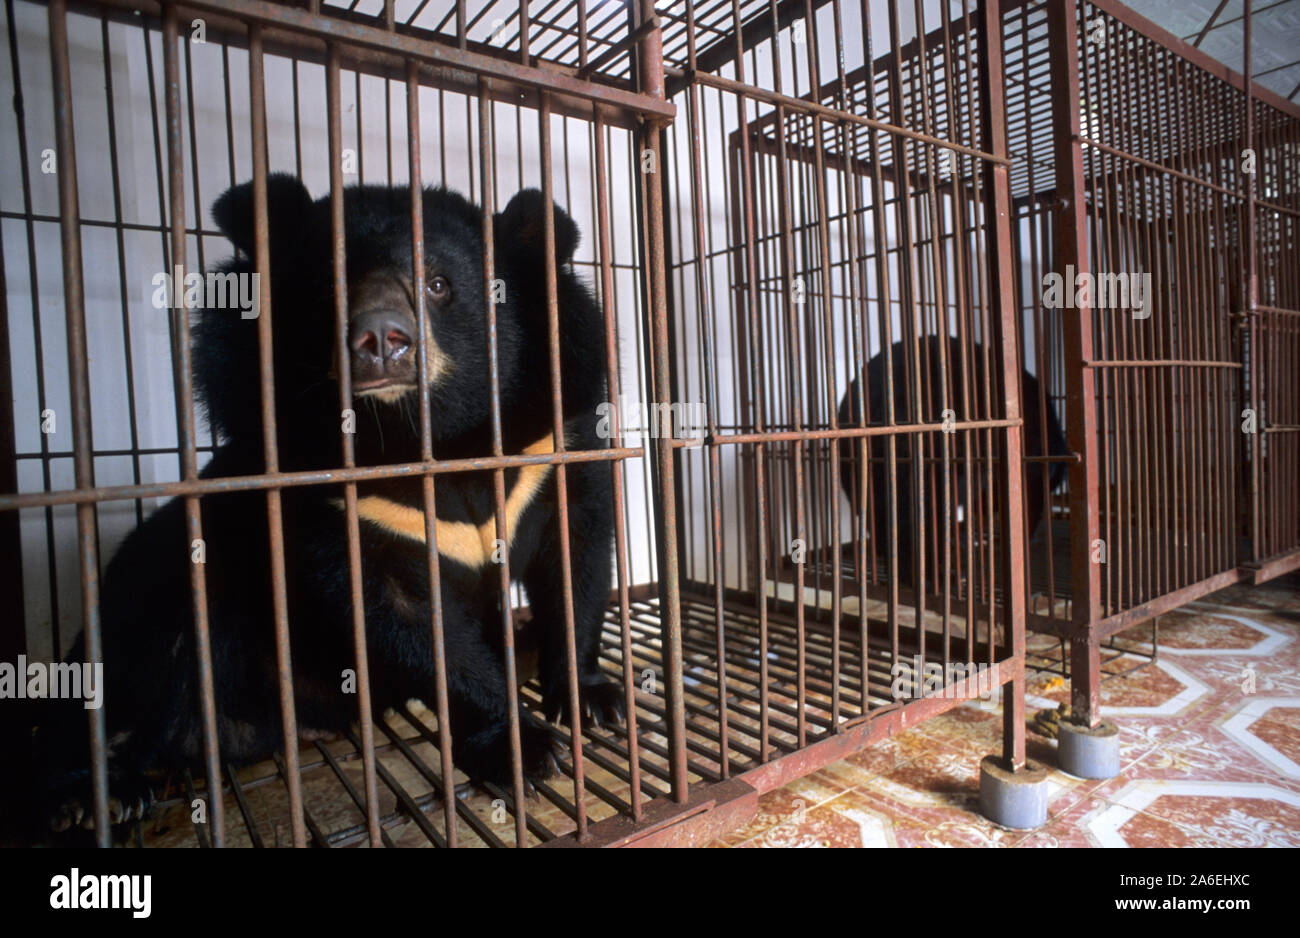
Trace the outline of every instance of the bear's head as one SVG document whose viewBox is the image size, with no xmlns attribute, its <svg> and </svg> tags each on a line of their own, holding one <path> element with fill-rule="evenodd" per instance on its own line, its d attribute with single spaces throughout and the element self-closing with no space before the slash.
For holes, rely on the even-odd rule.
<svg viewBox="0 0 1300 938">
<path fill-rule="evenodd" d="M 424 274 L 422 304 L 413 278 L 410 191 L 406 187 L 354 186 L 343 191 L 346 270 L 347 354 L 351 375 L 358 463 L 369 464 L 419 458 L 419 314 L 423 310 L 432 437 L 442 454 L 485 455 L 491 416 L 487 298 L 493 291 L 503 432 L 515 441 L 537 438 L 551 426 L 544 199 L 536 189 L 519 192 L 493 220 L 493 283 L 486 279 L 481 209 L 453 191 L 428 187 L 422 197 Z M 342 419 L 338 393 L 333 252 L 329 197 L 314 201 L 298 179 L 277 173 L 267 180 L 267 211 L 271 277 L 271 316 L 277 426 L 285 469 L 337 465 Z M 199 315 L 194 337 L 195 388 L 215 431 L 224 440 L 261 447 L 257 322 L 228 309 L 207 309 Z M 603 360 L 604 324 L 597 304 L 569 267 L 579 236 L 575 223 L 556 205 L 553 216 L 565 413 L 591 412 L 604 395 Z M 213 204 L 214 219 L 241 254 L 224 269 L 250 274 L 255 246 L 252 184 L 232 187 Z"/>
</svg>

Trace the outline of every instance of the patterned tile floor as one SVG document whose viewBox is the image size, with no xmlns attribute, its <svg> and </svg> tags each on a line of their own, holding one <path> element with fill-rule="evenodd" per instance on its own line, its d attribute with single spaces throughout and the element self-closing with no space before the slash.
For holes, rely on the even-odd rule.
<svg viewBox="0 0 1300 938">
<path fill-rule="evenodd" d="M 1120 724 L 1122 771 L 1118 778 L 1102 781 L 1076 779 L 1056 769 L 1049 775 L 1048 823 L 1032 833 L 1002 829 L 977 812 L 979 760 L 999 748 L 1002 713 L 968 704 L 760 798 L 760 813 L 748 824 L 715 841 L 713 846 L 981 846 L 996 847 L 1175 846 L 1300 846 L 1300 573 L 1258 587 L 1234 586 L 1161 618 L 1159 660 L 1130 673 L 1102 681 L 1103 712 Z M 1068 686 L 1053 674 L 1030 672 L 1027 713 L 1068 700 Z M 1026 744 L 1030 758 L 1055 766 L 1055 741 L 1030 731 Z M 1117 637 L 1119 648 L 1150 652 L 1150 627 L 1145 625 Z M 1130 654 L 1112 660 L 1107 669 L 1122 672 L 1143 660 Z M 1031 635 L 1030 650 L 1053 655 L 1055 641 Z"/>
</svg>

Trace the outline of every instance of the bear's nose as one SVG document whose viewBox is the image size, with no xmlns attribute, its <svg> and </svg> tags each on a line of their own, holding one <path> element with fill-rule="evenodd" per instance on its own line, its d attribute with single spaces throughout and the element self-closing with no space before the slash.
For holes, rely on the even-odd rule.
<svg viewBox="0 0 1300 938">
<path fill-rule="evenodd" d="M 394 311 L 379 309 L 365 312 L 354 317 L 350 325 L 350 345 L 355 361 L 382 367 L 383 363 L 395 360 L 409 350 L 412 344 L 410 327 L 405 318 Z"/>
</svg>

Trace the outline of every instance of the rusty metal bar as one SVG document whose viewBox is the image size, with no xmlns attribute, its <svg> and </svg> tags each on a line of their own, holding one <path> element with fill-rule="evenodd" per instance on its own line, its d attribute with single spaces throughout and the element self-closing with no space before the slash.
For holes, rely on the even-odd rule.
<svg viewBox="0 0 1300 938">
<path fill-rule="evenodd" d="M 657 15 L 652 14 L 627 35 L 609 47 L 594 59 L 590 59 L 577 70 L 576 77 L 585 80 L 621 55 L 636 48 L 644 37 L 651 31 L 661 29 L 661 21 Z M 579 22 L 585 38 L 585 21 L 580 17 Z M 692 12 L 688 8 L 688 15 Z"/>
<path fill-rule="evenodd" d="M 496 173 L 492 161 L 495 139 L 492 102 L 488 93 L 490 83 L 487 78 L 480 78 L 478 119 L 483 251 L 483 281 L 489 288 L 485 292 L 485 313 L 487 326 L 492 443 L 493 457 L 503 458 L 500 393 L 500 383 L 495 296 L 491 286 L 495 278 L 495 259 L 493 222 Z M 525 793 L 523 772 L 514 619 L 510 594 L 509 554 L 506 550 L 499 566 L 498 586 L 502 616 L 504 672 L 506 682 L 516 846 L 521 848 L 527 842 L 528 813 L 523 808 Z M 510 544 L 506 518 L 504 468 L 497 468 L 493 475 L 495 534 L 500 543 Z"/>
<path fill-rule="evenodd" d="M 1067 433 L 1070 449 L 1081 456 L 1070 468 L 1071 565 L 1072 603 L 1076 637 L 1072 644 L 1072 719 L 1093 727 L 1100 721 L 1099 675 L 1092 632 L 1100 616 L 1100 573 L 1091 558 L 1095 543 L 1100 540 L 1098 466 L 1096 447 L 1096 386 L 1082 362 L 1093 360 L 1091 309 L 1081 305 L 1075 315 L 1065 315 L 1065 356 Z M 1083 151 L 1080 142 L 1079 44 L 1076 0 L 1050 0 L 1048 7 L 1049 38 L 1062 66 L 1056 73 L 1065 79 L 1052 82 L 1055 167 L 1060 208 L 1056 230 L 1056 257 L 1058 269 L 1071 264 L 1077 272 L 1089 271 Z"/>
<path fill-rule="evenodd" d="M 13 88 L 19 175 L 23 194 L 22 207 L 25 240 L 28 245 L 35 245 L 35 226 L 23 84 L 13 0 L 6 0 L 6 21 Z M 40 296 L 40 281 L 36 251 L 29 249 L 27 253 L 27 281 L 30 286 L 30 303 L 35 369 L 35 390 L 38 401 L 48 400 Z M 57 560 L 52 550 L 47 552 L 45 571 L 50 605 L 50 637 L 53 658 L 61 660 L 64 654 L 59 627 L 61 619 L 58 586 L 59 581 Z M 40 439 L 40 460 L 43 490 L 53 489 L 49 457 L 50 453 L 49 435 L 42 433 Z M 48 505 L 43 513 L 43 534 L 48 545 L 55 543 L 54 511 Z M 11 524 L 20 531 L 20 522 L 16 514 L 6 519 L 6 525 Z M 14 571 L 20 579 L 23 571 L 19 568 Z"/>
<path fill-rule="evenodd" d="M 423 199 L 418 67 L 414 61 L 408 61 L 406 86 L 409 188 L 412 241 L 412 288 L 415 299 L 418 347 L 417 356 L 421 459 L 427 463 L 433 462 L 431 405 L 429 396 L 428 333 L 425 286 Z M 450 701 L 447 683 L 447 660 L 441 587 L 441 566 L 438 545 L 434 473 L 422 476 L 422 493 L 425 522 L 426 559 L 430 588 L 430 630 L 436 682 L 434 708 L 437 715 L 440 740 L 439 747 L 446 846 L 457 847 L 459 837 L 456 820 L 457 800 L 454 783 L 452 751 L 453 729 L 450 719 Z"/>
<path fill-rule="evenodd" d="M 590 120 L 597 106 L 606 109 L 607 120 L 619 115 L 620 126 L 630 126 L 635 115 L 671 120 L 675 109 L 668 103 L 612 85 L 578 79 L 571 70 L 555 65 L 541 66 L 520 64 L 516 56 L 508 58 L 492 53 L 492 47 L 439 41 L 446 38 L 420 30 L 387 31 L 371 17 L 358 20 L 342 16 L 326 16 L 268 0 L 186 0 L 176 6 L 185 13 L 202 12 L 208 22 L 209 41 L 214 41 L 224 28 L 239 36 L 247 25 L 258 25 L 268 32 L 265 37 L 267 51 L 318 61 L 323 43 L 334 42 L 346 49 L 351 60 L 391 72 L 389 76 L 402 81 L 407 58 L 436 69 L 438 79 L 471 94 L 478 76 L 492 79 L 494 98 L 512 89 L 511 99 L 518 101 L 518 89 L 528 93 L 534 106 L 537 91 L 548 90 L 568 102 L 565 111 Z M 161 9 L 161 0 L 79 0 L 79 2 L 120 7 L 126 17 L 133 17 L 142 9 Z"/>
<path fill-rule="evenodd" d="M 272 480 L 278 475 L 278 460 L 273 353 L 271 267 L 267 197 L 267 133 L 265 103 L 265 79 L 260 27 L 250 26 L 249 49 L 249 74 L 253 175 L 254 266 L 259 275 L 258 342 L 264 465 Z M 288 615 L 283 523 L 280 488 L 269 488 L 266 493 L 279 694 L 284 745 L 284 776 L 288 788 L 294 846 L 306 846 L 307 834 L 303 808 L 302 784 L 299 760 Z"/>
<path fill-rule="evenodd" d="M 1228 4 L 1228 0 L 1221 0 L 1207 20 L 1205 25 L 1193 40 L 1192 45 L 1198 48 L 1209 32 L 1213 29 L 1216 22 Z"/>
<path fill-rule="evenodd" d="M 840 110 L 801 98 L 787 95 L 717 75 L 701 72 L 681 71 L 668 68 L 666 73 L 686 78 L 692 82 L 746 96 L 776 106 L 803 114 L 815 115 L 837 122 L 846 122 L 883 131 L 891 135 L 941 147 L 988 162 L 1010 164 L 1010 159 L 997 156 L 965 145 L 943 140 L 915 130 Z"/>
<path fill-rule="evenodd" d="M 336 359 L 334 365 L 337 373 L 340 414 L 346 414 L 353 406 L 351 372 L 348 336 L 348 296 L 342 160 L 342 112 L 340 92 L 340 65 L 337 50 L 332 45 L 327 53 L 326 76 L 326 99 L 330 186 L 330 211 Z M 368 657 L 366 643 L 364 597 L 356 482 L 344 485 L 345 520 L 358 702 L 358 716 L 362 745 L 366 819 L 371 847 L 382 846 L 377 803 L 378 795 Z M 341 423 L 341 447 L 344 468 L 355 467 L 355 443 L 352 433 L 346 432 Z"/>
<path fill-rule="evenodd" d="M 570 721 L 570 749 L 573 759 L 574 800 L 579 841 L 587 835 L 587 819 L 584 792 L 584 768 L 582 748 L 582 708 L 580 697 L 573 598 L 573 570 L 570 541 L 567 467 L 562 463 L 556 466 L 555 478 L 564 622 L 564 635 Z M 557 452 L 566 452 L 563 409 L 555 227 L 549 96 L 543 93 L 539 116 L 540 159 L 542 170 L 544 270 L 554 444 Z"/>
<path fill-rule="evenodd" d="M 627 753 L 630 808 L 633 819 L 639 822 L 643 816 L 641 793 L 639 744 L 629 608 L 628 542 L 623 507 L 625 495 L 623 466 L 611 462 L 615 527 L 615 552 L 624 693 L 627 727 Z M 601 307 L 605 321 L 606 377 L 611 402 L 621 400 L 612 265 L 613 257 L 610 233 L 610 205 L 607 174 L 606 127 L 599 115 L 593 125 L 596 223 Z M 624 441 L 618 406 L 611 411 L 611 440 Z"/>
<path fill-rule="evenodd" d="M 82 488 L 0 495 L 0 511 L 55 505 L 94 503 L 155 497 L 255 490 L 395 478 L 420 475 L 480 471 L 535 465 L 637 459 L 645 454 L 638 448 L 625 447 L 593 451 L 573 451 L 562 454 L 524 454 L 396 464 L 333 470 L 311 470 L 225 477 L 201 477 L 196 480 Z"/>
<path fill-rule="evenodd" d="M 944 433 L 945 423 L 896 423 L 884 426 L 848 427 L 820 430 L 814 429 L 782 431 L 727 433 L 710 438 L 706 442 L 713 445 L 741 445 L 759 442 L 786 442 L 874 437 L 881 436 L 894 439 L 901 434 Z M 1019 427 L 1024 422 L 1018 417 L 1014 419 L 980 419 L 949 422 L 946 426 L 956 431 L 1005 429 Z M 899 457 L 899 461 L 908 461 L 908 457 Z"/>
<path fill-rule="evenodd" d="M 1257 421 L 1261 413 L 1260 383 L 1263 375 L 1260 359 L 1262 331 L 1256 309 L 1259 297 L 1256 215 L 1257 183 L 1259 167 L 1245 179 L 1245 220 L 1242 236 L 1245 267 L 1244 300 L 1250 339 L 1250 382 L 1251 402 Z M 1263 555 L 1263 545 L 1262 434 L 1256 432 L 1250 438 L 1251 464 L 1249 487 L 1251 524 L 1250 531 L 1252 556 L 1257 558 Z M 1243 122 L 1243 143 L 1245 151 L 1253 151 L 1255 143 L 1255 122 L 1252 71 L 1252 0 L 1244 0 L 1243 14 L 1244 60 L 1243 71 L 1245 96 Z"/>
<path fill-rule="evenodd" d="M 27 652 L 26 623 L 22 564 L 10 563 L 0 570 L 0 620 L 8 623 L 0 629 L 0 660 L 17 661 L 19 656 Z M 0 400 L 14 401 L 9 321 L 8 288 L 3 260 L 4 256 L 3 232 L 0 231 Z M 15 429 L 11 407 L 0 413 L 0 491 L 18 491 L 18 470 Z M 22 557 L 22 541 L 20 519 L 17 512 L 0 513 L 0 548 L 13 558 Z M 8 708 L 0 718 L 0 745 L 6 745 L 10 739 L 18 740 L 26 731 L 13 708 Z"/>
<path fill-rule="evenodd" d="M 1005 630 L 1010 634 L 1015 663 L 1004 696 L 1003 759 L 1009 769 L 1018 770 L 1025 766 L 1024 640 L 1025 588 L 1025 550 L 1021 472 L 1012 470 L 1001 472 L 1002 527 L 1005 532 L 1000 560 L 1006 577 L 1003 592 Z M 1016 338 L 1016 311 L 1012 287 L 1009 180 L 1006 165 L 991 164 L 985 168 L 991 193 L 985 215 L 991 251 L 990 294 L 996 297 L 997 317 L 992 335 L 1001 341 L 1002 407 L 1008 420 L 1020 419 L 1021 367 Z M 1007 152 L 1002 59 L 1002 21 L 997 0 L 988 0 L 980 5 L 979 44 L 980 79 L 987 101 L 982 113 L 985 146 L 1002 156 Z M 1013 429 L 1006 432 L 1005 467 L 1021 466 L 1021 430 Z M 994 616 L 990 615 L 990 645 Z"/>
<path fill-rule="evenodd" d="M 66 1 L 51 0 L 48 15 L 57 155 L 62 165 L 58 177 L 61 245 L 68 362 L 74 445 L 74 472 L 78 489 L 94 486 L 93 445 L 86 337 L 85 305 L 77 171 Z M 91 663 L 103 663 L 103 649 L 100 629 L 98 549 L 95 505 L 84 502 L 77 507 L 77 541 L 86 654 Z M 102 848 L 110 845 L 106 724 L 102 707 L 89 710 L 88 721 L 96 844 Z"/>
<path fill-rule="evenodd" d="M 672 771 L 672 798 L 681 805 L 688 800 L 684 695 L 682 678 L 681 621 L 677 528 L 675 451 L 668 443 L 672 436 L 665 405 L 658 410 L 664 417 L 653 444 L 660 491 L 656 506 L 662 563 L 660 573 L 660 607 L 663 618 L 663 663 L 668 736 Z M 651 349 L 654 371 L 654 399 L 660 405 L 670 404 L 674 396 L 670 375 L 663 218 L 663 190 L 656 180 L 643 180 L 646 200 L 646 249 L 648 255 L 646 281 L 651 328 Z M 655 29 L 646 34 L 638 50 L 640 93 L 661 99 L 665 96 L 661 32 Z M 658 126 L 649 122 L 637 135 L 645 158 L 659 172 L 663 168 Z M 654 15 L 654 0 L 641 0 L 640 11 L 644 18 Z"/>
<path fill-rule="evenodd" d="M 1129 360 L 1087 360 L 1082 363 L 1083 367 L 1099 369 L 1108 368 L 1130 369 L 1135 368 L 1167 367 L 1182 368 L 1188 367 L 1210 369 L 1220 368 L 1233 369 L 1240 369 L 1244 367 L 1242 363 L 1212 359 L 1165 359 L 1161 360 L 1151 359 L 1131 359 Z"/>
<path fill-rule="evenodd" d="M 220 782 L 221 777 L 213 667 L 208 617 L 204 563 L 190 562 L 190 572 L 201 727 L 213 846 L 225 845 L 225 817 Z M 168 7 L 164 18 L 163 45 L 167 138 L 170 247 L 173 269 L 184 267 L 187 256 L 185 224 L 184 168 L 181 135 L 181 119 L 178 53 L 178 24 L 174 8 Z M 183 303 L 174 309 L 171 332 L 174 344 L 172 351 L 176 414 L 182 478 L 190 482 L 198 477 L 195 442 L 193 390 L 191 376 L 189 314 Z M 203 542 L 199 498 L 190 495 L 185 501 L 187 543 L 176 548 L 188 550 Z M 219 797 L 210 798 L 214 790 Z"/>
<path fill-rule="evenodd" d="M 834 294 L 831 259 L 827 174 L 822 148 L 814 149 L 813 173 L 817 215 L 817 243 L 821 264 L 821 322 L 828 361 L 823 362 L 827 415 L 831 430 L 837 429 L 836 398 L 834 367 L 834 326 L 831 306 Z M 840 452 L 838 439 L 829 440 L 829 479 L 827 488 L 818 500 L 816 489 L 812 495 L 813 502 L 829 502 L 830 523 L 828 532 L 831 544 L 838 554 L 842 540 L 838 495 L 840 490 Z M 831 707 L 831 722 L 834 726 L 840 722 L 840 673 L 842 665 L 840 658 L 841 577 L 835 574 L 831 579 L 832 654 Z M 816 88 L 818 81 L 819 49 L 811 0 L 805 0 L 806 56 L 810 88 Z M 812 115 L 811 129 L 815 139 L 822 140 L 822 124 L 820 116 Z M 815 375 L 810 377 L 810 386 L 815 382 Z M 836 62 L 842 61 L 842 57 L 836 54 Z M 822 513 L 814 510 L 814 519 Z"/>
<path fill-rule="evenodd" d="M 749 364 L 756 383 L 758 405 L 754 414 L 755 427 L 761 436 L 766 427 L 767 395 L 767 378 L 765 369 L 761 367 L 763 344 L 759 313 L 758 253 L 753 162 L 748 133 L 740 135 L 739 177 L 744 258 L 737 263 L 747 289 L 738 292 L 738 318 L 747 311 Z M 752 469 L 755 487 L 759 495 L 754 516 L 753 542 L 754 546 L 753 572 L 755 593 L 759 616 L 759 648 L 760 694 L 759 710 L 760 760 L 767 761 L 772 754 L 769 730 L 769 697 L 767 645 L 769 640 L 768 605 L 766 586 L 769 567 L 767 537 L 770 519 L 766 494 L 768 490 L 767 471 L 768 450 L 761 439 L 755 441 Z M 735 95 L 738 124 L 743 128 L 747 122 L 747 109 L 744 85 L 743 31 L 739 0 L 731 0 L 736 73 L 742 89 Z"/>
</svg>

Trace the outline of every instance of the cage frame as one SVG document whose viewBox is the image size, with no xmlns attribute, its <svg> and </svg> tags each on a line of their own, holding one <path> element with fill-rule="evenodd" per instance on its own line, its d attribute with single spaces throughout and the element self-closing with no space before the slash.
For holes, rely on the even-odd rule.
<svg viewBox="0 0 1300 938">
<path fill-rule="evenodd" d="M 504 530 L 501 483 L 505 469 L 532 463 L 500 452 L 499 427 L 496 454 L 461 465 L 440 464 L 427 449 L 423 462 L 378 469 L 349 466 L 323 473 L 284 474 L 275 471 L 273 434 L 267 443 L 270 467 L 265 475 L 213 480 L 199 479 L 195 465 L 193 394 L 187 369 L 186 326 L 178 330 L 173 360 L 181 426 L 179 449 L 184 461 L 183 478 L 177 481 L 106 487 L 93 484 L 91 431 L 77 183 L 66 21 L 68 13 L 86 11 L 130 21 L 138 8 L 164 30 L 166 108 L 172 118 L 179 114 L 181 87 L 176 43 L 182 13 L 203 12 L 221 42 L 249 47 L 251 60 L 270 54 L 282 54 L 325 65 L 334 91 L 330 119 L 331 152 L 339 147 L 337 81 L 340 67 L 405 82 L 408 88 L 437 87 L 460 91 L 487 107 L 490 101 L 521 102 L 543 120 L 552 113 L 632 131 L 643 150 L 652 153 L 661 167 L 666 149 L 666 127 L 679 112 L 672 101 L 706 86 L 749 100 L 807 114 L 829 122 L 862 117 L 811 101 L 719 76 L 718 70 L 754 44 L 772 38 L 797 18 L 810 18 L 830 0 L 776 0 L 740 25 L 735 36 L 697 50 L 692 28 L 682 34 L 679 22 L 656 12 L 653 0 L 639 0 L 628 7 L 633 17 L 621 39 L 598 46 L 579 39 L 577 64 L 529 54 L 527 21 L 521 24 L 522 47 L 515 53 L 468 42 L 465 33 L 466 3 L 456 3 L 457 35 L 452 39 L 394 21 L 392 0 L 386 0 L 380 16 L 322 9 L 319 0 L 311 0 L 307 9 L 261 0 L 142 0 L 49 0 L 59 151 L 73 155 L 58 179 L 70 374 L 72 383 L 75 483 L 73 489 L 19 494 L 13 459 L 0 457 L 0 542 L 21 546 L 16 518 L 18 509 L 76 505 L 83 613 L 93 658 L 98 653 L 97 566 L 94 508 L 105 500 L 179 496 L 185 498 L 190 532 L 199 535 L 198 499 L 205 493 L 254 489 L 268 492 L 268 516 L 274 520 L 279 489 L 290 485 L 342 482 L 349 486 L 348 522 L 352 555 L 356 557 L 355 483 L 404 471 L 420 473 L 426 480 L 431 517 L 433 478 L 440 472 L 492 469 L 497 480 L 497 530 Z M 683 682 L 683 598 L 700 584 L 692 583 L 678 557 L 681 464 L 686 450 L 700 447 L 708 459 L 715 459 L 720 447 L 865 436 L 848 431 L 761 431 L 728 435 L 714 431 L 700 444 L 660 435 L 651 446 L 656 483 L 655 520 L 662 552 L 658 583 L 628 588 L 618 570 L 625 635 L 629 605 L 637 601 L 656 601 L 663 629 L 664 723 L 667 728 L 668 796 L 641 803 L 640 787 L 634 780 L 630 810 L 588 825 L 584 805 L 581 732 L 574 732 L 576 831 L 547 841 L 547 845 L 683 845 L 700 843 L 742 822 L 756 811 L 758 795 L 977 697 L 972 687 L 957 686 L 956 693 L 878 709 L 865 718 L 840 724 L 834 732 L 731 776 L 724 768 L 720 778 L 709 782 L 690 782 L 686 689 Z M 1005 436 L 1007 457 L 1012 464 L 1021 463 L 1019 365 L 1015 343 L 1019 314 L 1014 298 L 1011 221 L 1013 215 L 1004 84 L 991 78 L 1001 74 L 1003 47 L 1002 14 L 1014 10 L 1027 0 L 986 0 L 977 6 L 980 81 L 987 95 L 981 117 L 985 145 L 966 155 L 983 160 L 981 173 L 989 196 L 982 225 L 997 247 L 989 271 L 998 331 L 1002 374 L 1016 376 L 1003 385 L 1006 416 L 988 423 Z M 1258 449 L 1251 465 L 1252 514 L 1252 551 L 1249 561 L 1171 593 L 1152 604 L 1105 619 L 1099 618 L 1099 574 L 1079 551 L 1074 554 L 1080 582 L 1087 582 L 1086 616 L 1077 613 L 1067 633 L 1074 641 L 1074 697 L 1076 712 L 1087 722 L 1098 714 L 1098 645 L 1104 637 L 1225 585 L 1242 580 L 1261 581 L 1300 566 L 1300 544 L 1265 554 L 1277 541 L 1269 539 L 1261 494 L 1270 483 Z M 994 664 L 995 683 L 1006 686 L 1002 761 L 1014 771 L 1025 767 L 1025 626 L 1034 619 L 1027 609 L 1029 586 L 1024 562 L 1027 551 L 1021 520 L 1023 479 L 1017 472 L 1006 473 L 1000 496 L 1007 509 L 1008 536 L 1000 542 L 1001 564 L 1007 575 L 1000 610 L 1006 629 L 1005 650 Z M 646 254 L 641 284 L 651 339 L 654 402 L 667 406 L 678 400 L 672 334 L 674 325 L 667 272 L 672 263 L 672 233 L 665 223 L 665 202 L 673 183 L 664 172 L 660 185 L 645 183 L 637 193 L 646 222 L 640 235 Z M 1089 442 L 1087 392 L 1082 363 L 1069 393 L 1086 403 L 1070 418 L 1069 441 L 1084 441 L 1071 468 L 1071 493 L 1077 493 L 1081 516 L 1093 517 L 1099 462 Z M 186 196 L 179 121 L 168 120 L 168 234 L 173 250 L 184 256 Z M 377 764 L 373 721 L 362 719 L 358 748 L 365 766 L 365 792 L 350 792 L 367 817 L 361 836 L 380 846 L 386 837 L 374 807 L 381 774 Z M 1249 298 L 1245 314 L 1257 349 L 1269 329 L 1279 330 L 1296 312 L 1285 305 L 1260 304 L 1256 290 L 1258 261 L 1253 220 L 1248 229 Z M 102 714 L 90 719 L 98 842 L 108 845 L 106 742 Z M 299 755 L 287 746 L 281 773 L 288 785 L 293 812 L 293 841 L 299 846 L 319 839 L 302 808 Z M 215 742 L 215 715 L 211 692 L 211 652 L 199 652 L 201 678 L 204 682 L 205 761 L 209 780 L 224 777 Z M 1240 82 L 1249 103 L 1258 99 L 1300 117 L 1300 109 L 1263 90 L 1187 46 L 1186 59 L 1230 82 Z M 1181 55 L 1179 41 L 1112 0 L 1088 1 Z M 1063 163 L 1076 167 L 1081 180 L 1083 141 L 1079 139 L 1078 110 L 1066 96 L 1062 106 L 1074 121 L 1069 134 L 1058 141 Z M 16 611 L 14 622 L 22 622 L 22 568 L 6 567 L 0 575 L 0 592 Z M 11 399 L 7 307 L 0 306 L 0 398 Z M 1087 313 L 1082 309 L 1071 327 L 1071 361 L 1092 362 L 1087 347 Z M 265 187 L 265 114 L 257 130 L 258 108 L 254 109 L 254 178 Z M 455 829 L 457 807 L 451 785 L 449 753 L 443 750 L 442 780 L 448 834 Z M 1069 48 L 1074 0 L 1049 0 L 1057 30 Z M 1082 199 L 1072 199 L 1073 220 L 1063 218 L 1059 226 L 1068 252 L 1071 233 L 1086 232 Z M 203 571 L 197 566 L 193 586 L 197 633 L 206 633 Z M 0 414 L 0 456 L 13 455 L 12 413 Z M 561 452 L 549 457 L 529 459 L 555 466 L 562 480 L 565 466 L 593 457 Z M 23 631 L 0 630 L 0 653 L 22 652 Z M 687 36 L 687 66 L 683 69 L 666 61 L 664 47 L 681 42 Z M 642 457 L 642 450 L 619 446 L 598 457 L 611 463 Z M 1255 358 L 1249 366 L 1257 376 L 1267 367 L 1287 378 L 1286 364 Z M 1277 213 L 1277 207 L 1257 198 L 1252 185 L 1245 194 L 1253 211 Z M 515 812 L 517 844 L 526 841 L 527 811 Z M 288 652 L 287 612 L 277 609 L 277 632 Z M 217 845 L 225 839 L 218 808 L 210 840 Z M 267 248 L 263 191 L 258 251 Z M 418 133 L 410 153 L 413 180 L 418 180 Z M 927 136 L 902 125 L 883 128 L 882 132 Z M 270 361 L 265 359 L 262 372 L 264 392 L 271 382 Z M 357 624 L 358 654 L 364 655 L 364 623 Z M 523 802 L 523 787 L 517 771 L 513 802 Z M 342 180 L 331 173 L 331 193 L 341 192 Z M 1078 61 L 1067 61 L 1067 73 L 1077 80 Z M 937 136 L 921 142 L 935 146 L 950 143 Z M 0 304 L 7 299 L 0 264 Z M 1288 424 L 1275 427 L 1277 433 L 1292 433 L 1296 428 Z M 436 562 L 430 547 L 430 572 L 436 582 Z M 509 589 L 508 569 L 502 568 L 503 592 Z M 1251 394 L 1259 395 L 1260 378 L 1251 382 Z M 418 218 L 418 199 L 412 199 L 412 218 Z M 504 634 L 511 635 L 508 602 Z M 421 807 L 413 802 L 402 806 L 419 814 Z M 333 768 L 330 755 L 321 749 L 323 762 Z M 239 799 L 239 783 L 232 778 L 232 792 Z M 486 142 L 480 142 L 480 157 L 486 161 Z M 359 571 L 359 559 L 351 567 L 354 581 Z M 342 219 L 335 219 L 336 246 Z M 1255 109 L 1247 103 L 1248 127 Z M 796 618 L 802 616 L 802 604 L 796 603 Z M 551 336 L 555 340 L 556 324 L 552 315 Z M 407 114 L 417 127 L 419 114 Z M 1078 537 L 1094 533 L 1090 525 Z M 436 706 L 445 715 L 445 701 Z M 487 170 L 481 179 L 486 192 Z M 282 696 L 289 685 L 281 681 Z M 685 17 L 695 15 L 691 5 Z M 1073 191 L 1083 190 L 1076 180 Z"/>
</svg>

